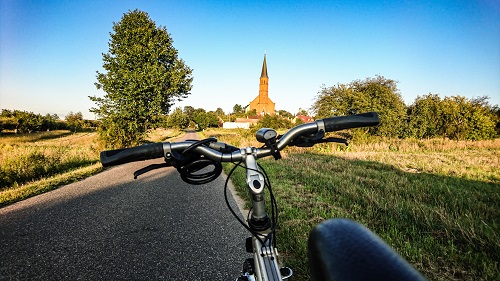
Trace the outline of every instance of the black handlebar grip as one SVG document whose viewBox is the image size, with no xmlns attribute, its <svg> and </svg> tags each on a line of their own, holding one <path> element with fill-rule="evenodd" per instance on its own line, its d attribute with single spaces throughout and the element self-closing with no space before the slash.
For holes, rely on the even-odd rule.
<svg viewBox="0 0 500 281">
<path fill-rule="evenodd" d="M 103 166 L 104 167 L 117 165 L 131 162 L 152 159 L 159 158 L 163 157 L 163 143 L 151 143 L 145 145 L 122 149 L 102 151 L 100 154 L 100 159 Z"/>
<path fill-rule="evenodd" d="M 355 128 L 362 127 L 375 126 L 379 124 L 379 115 L 375 112 L 369 112 L 367 113 L 344 116 L 339 116 L 322 119 L 324 123 L 326 132 L 339 131 L 339 130 Z"/>
</svg>

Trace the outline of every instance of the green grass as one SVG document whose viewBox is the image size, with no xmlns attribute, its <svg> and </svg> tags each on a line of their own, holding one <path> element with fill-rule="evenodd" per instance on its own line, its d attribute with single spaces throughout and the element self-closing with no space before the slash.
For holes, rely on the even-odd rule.
<svg viewBox="0 0 500 281">
<path fill-rule="evenodd" d="M 412 148 L 406 142 L 397 149 L 390 145 L 378 143 L 379 148 L 355 145 L 348 149 L 328 145 L 307 149 L 290 149 L 282 160 L 264 159 L 260 161 L 270 176 L 280 209 L 280 226 L 278 232 L 278 247 L 286 263 L 294 270 L 294 280 L 308 280 L 307 253 L 307 241 L 309 233 L 316 224 L 331 218 L 349 218 L 362 223 L 382 238 L 420 271 L 431 280 L 500 280 L 500 210 L 499 141 L 487 143 L 448 143 L 440 147 L 431 148 L 421 144 L 420 148 Z M 248 200 L 243 169 L 238 169 L 232 180 L 241 196 Z M 231 165 L 225 166 L 227 172 Z"/>
</svg>

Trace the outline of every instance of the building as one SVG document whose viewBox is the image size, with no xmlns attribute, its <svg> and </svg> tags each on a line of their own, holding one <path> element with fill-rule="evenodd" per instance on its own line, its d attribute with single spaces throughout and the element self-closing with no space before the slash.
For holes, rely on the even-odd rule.
<svg viewBox="0 0 500 281">
<path fill-rule="evenodd" d="M 248 109 L 249 111 L 256 110 L 257 115 L 263 115 L 268 114 L 275 115 L 275 103 L 269 98 L 268 93 L 268 83 L 269 79 L 268 77 L 266 60 L 266 56 L 264 53 L 264 57 L 260 81 L 259 90 L 259 94 L 254 100 L 250 102 Z"/>
<path fill-rule="evenodd" d="M 254 116 L 249 116 L 246 118 L 236 118 L 235 122 L 224 122 L 222 127 L 225 129 L 231 129 L 240 128 L 249 129 L 250 127 L 251 126 L 257 124 L 259 120 L 258 117 Z"/>
<path fill-rule="evenodd" d="M 255 109 L 258 116 L 248 116 L 245 118 L 238 118 L 233 122 L 223 122 L 223 128 L 231 129 L 236 128 L 244 128 L 248 129 L 252 125 L 256 125 L 260 117 L 266 114 L 275 115 L 275 103 L 271 101 L 268 95 L 268 79 L 269 81 L 267 70 L 266 55 L 264 55 L 262 70 L 260 80 L 259 90 L 259 94 L 250 104 L 245 107 L 246 113 Z"/>
<path fill-rule="evenodd" d="M 298 114 L 299 115 L 296 115 L 294 119 L 291 121 L 294 123 L 296 123 L 299 118 L 303 123 L 307 123 L 314 122 L 314 118 L 310 117 L 311 116 L 306 116 Z"/>
</svg>

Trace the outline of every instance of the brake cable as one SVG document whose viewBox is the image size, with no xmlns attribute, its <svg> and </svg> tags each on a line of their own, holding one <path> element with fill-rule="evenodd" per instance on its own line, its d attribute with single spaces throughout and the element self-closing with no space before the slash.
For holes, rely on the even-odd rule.
<svg viewBox="0 0 500 281">
<path fill-rule="evenodd" d="M 218 162 L 205 157 L 199 154 L 193 153 L 193 151 L 196 147 L 213 142 L 217 142 L 217 138 L 211 137 L 193 143 L 187 148 L 180 153 L 172 152 L 172 157 L 173 163 L 153 164 L 150 165 L 134 172 L 134 180 L 140 175 L 158 168 L 168 167 L 172 165 L 178 170 L 183 181 L 190 184 L 197 185 L 205 184 L 214 180 L 222 173 L 222 164 Z M 213 169 L 204 173 L 198 173 L 198 172 L 212 165 Z"/>
<path fill-rule="evenodd" d="M 181 176 L 181 179 L 187 183 L 195 185 L 201 185 L 215 180 L 222 172 L 222 164 L 217 161 L 212 160 L 203 156 L 192 152 L 195 148 L 213 142 L 217 142 L 217 138 L 210 137 L 202 140 L 197 141 L 184 150 L 178 156 L 175 152 L 173 156 L 176 160 L 174 165 L 177 169 Z M 202 173 L 196 173 L 208 167 L 209 166 L 214 166 L 213 170 Z"/>
</svg>

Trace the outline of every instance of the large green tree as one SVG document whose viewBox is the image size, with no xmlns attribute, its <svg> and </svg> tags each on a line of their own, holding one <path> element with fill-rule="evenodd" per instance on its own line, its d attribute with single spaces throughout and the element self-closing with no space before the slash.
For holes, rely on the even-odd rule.
<svg viewBox="0 0 500 281">
<path fill-rule="evenodd" d="M 187 117 L 190 121 L 193 119 L 194 111 L 195 113 L 195 108 L 191 106 L 184 106 L 183 113 L 184 111 L 184 115 L 185 113 Z"/>
<path fill-rule="evenodd" d="M 334 116 L 348 115 L 372 111 L 378 112 L 381 120 L 380 126 L 367 128 L 370 134 L 392 137 L 398 137 L 402 135 L 406 116 L 406 107 L 397 87 L 397 82 L 393 80 L 384 78 L 383 76 L 377 76 L 374 78 L 368 78 L 364 80 L 358 80 L 354 81 L 349 84 L 340 84 L 330 87 L 324 87 L 318 95 L 311 109 L 315 114 L 316 119 Z"/>
<path fill-rule="evenodd" d="M 103 54 L 103 73 L 97 72 L 97 89 L 102 89 L 105 93 L 104 97 L 89 97 L 98 106 L 90 110 L 100 118 L 102 122 L 99 130 L 101 138 L 110 147 L 124 147 L 141 143 L 149 129 L 157 127 L 163 118 L 158 118 L 167 114 L 174 102 L 187 97 L 191 89 L 192 77 L 192 71 L 178 56 L 178 52 L 173 46 L 173 41 L 165 27 L 159 26 L 152 20 L 146 12 L 136 10 L 125 13 L 120 22 L 113 24 L 113 31 L 110 36 L 108 53 Z"/>
</svg>

